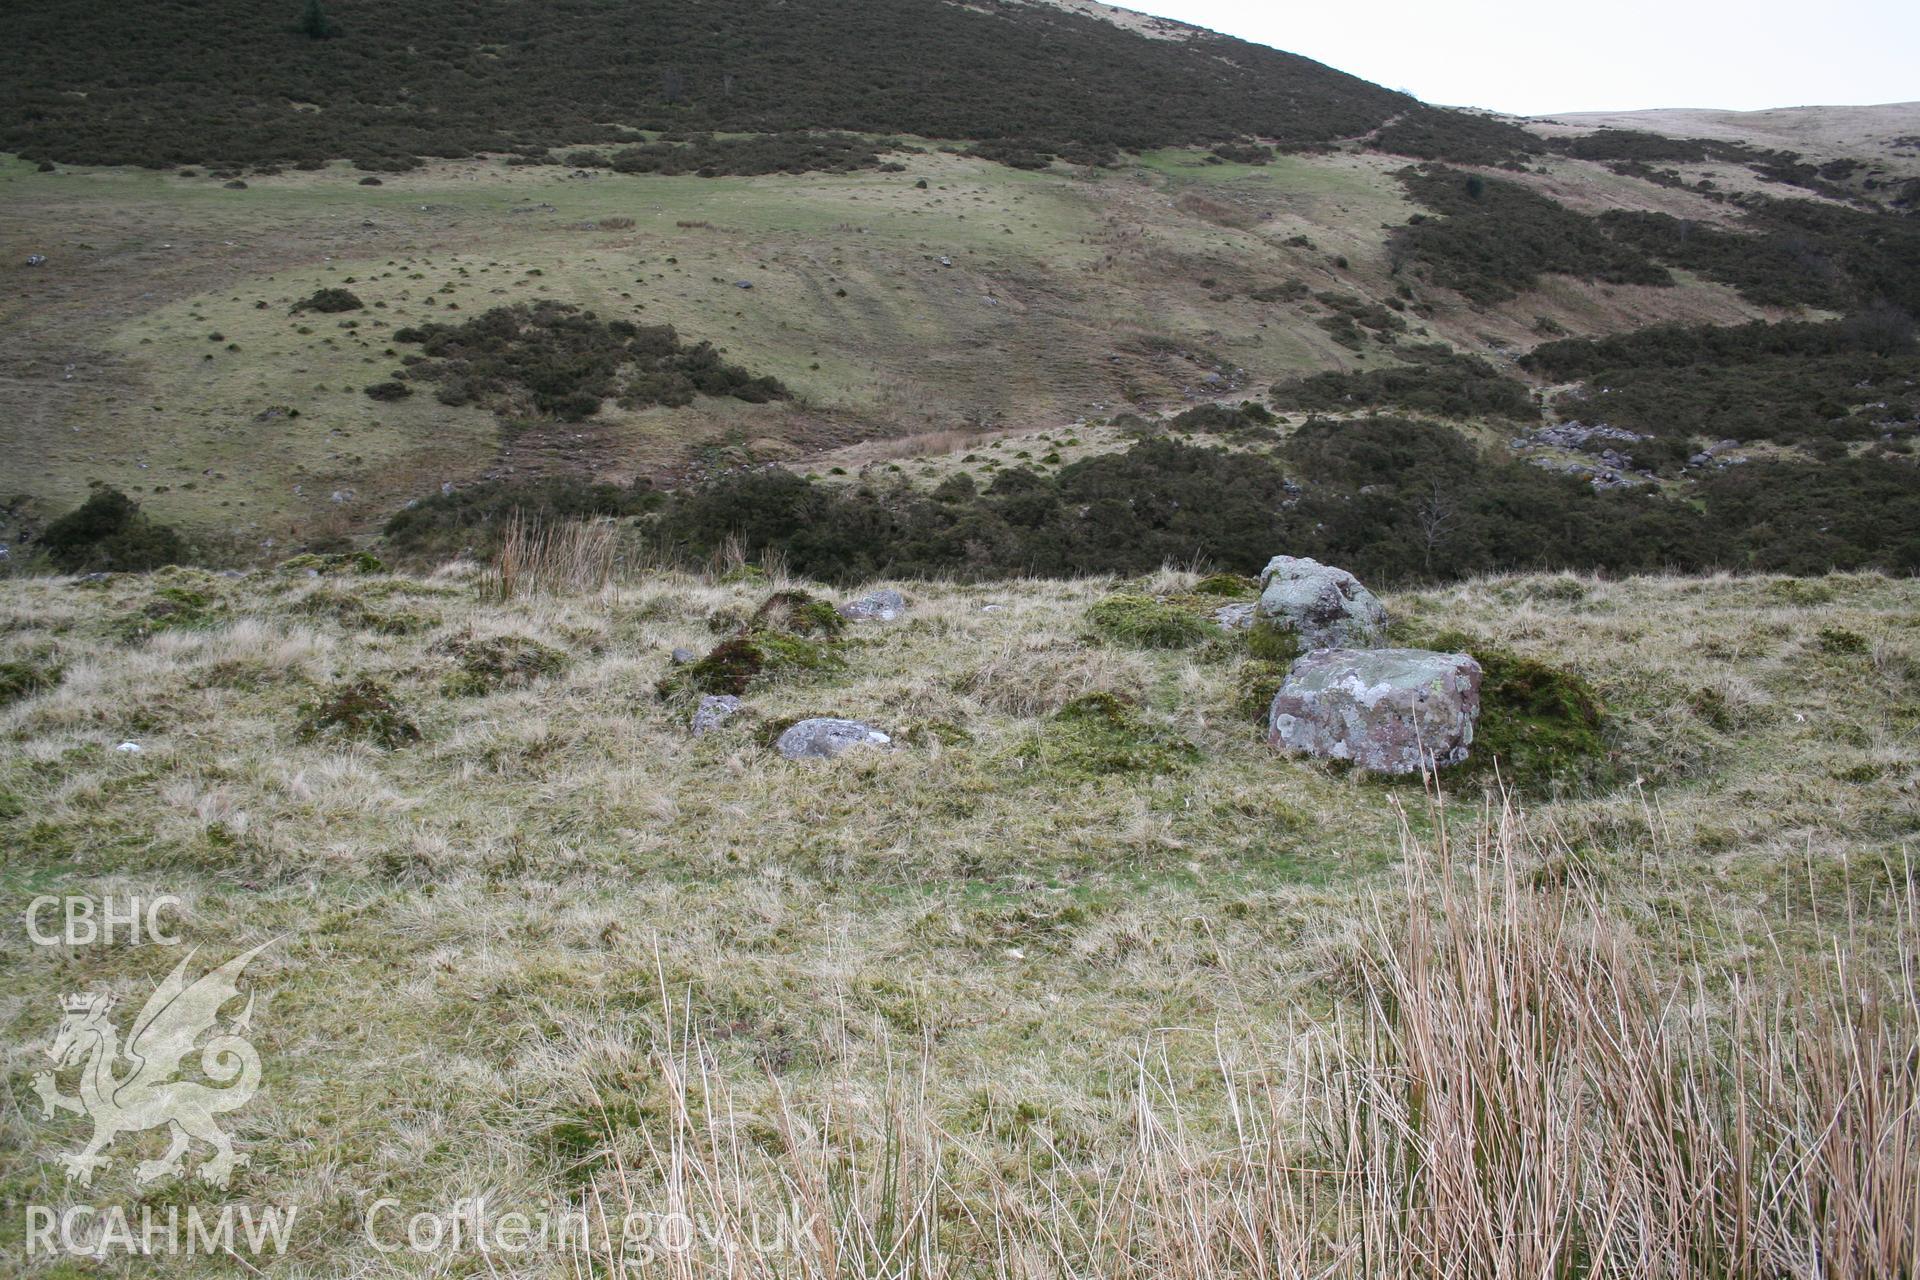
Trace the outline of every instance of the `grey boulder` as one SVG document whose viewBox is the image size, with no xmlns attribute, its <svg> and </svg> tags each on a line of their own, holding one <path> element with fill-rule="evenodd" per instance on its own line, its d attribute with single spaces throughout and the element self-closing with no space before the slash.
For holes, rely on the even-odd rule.
<svg viewBox="0 0 1920 1280">
<path fill-rule="evenodd" d="M 700 737 L 721 727 L 742 709 L 742 703 L 739 697 L 731 695 L 707 695 L 702 698 L 691 719 L 691 730 L 694 737 Z"/>
<path fill-rule="evenodd" d="M 854 748 L 867 747 L 883 747 L 891 743 L 889 736 L 860 721 L 836 718 L 812 718 L 797 722 L 780 735 L 775 745 L 779 755 L 790 760 L 809 758 L 832 759 Z"/>
<path fill-rule="evenodd" d="M 1386 613 L 1379 600 L 1348 572 L 1312 559 L 1276 555 L 1259 575 L 1262 593 L 1256 609 L 1257 622 L 1296 634 L 1303 648 L 1364 648 L 1379 644 L 1386 624 Z"/>
<path fill-rule="evenodd" d="M 844 618 L 856 621 L 892 621 L 906 612 L 906 601 L 899 591 L 886 588 L 840 605 L 837 612 Z"/>
<path fill-rule="evenodd" d="M 1467 760 L 1480 708 L 1481 667 L 1468 655 L 1408 649 L 1319 649 L 1297 658 L 1270 707 L 1268 741 L 1271 746 L 1324 759 L 1343 760 L 1371 771 L 1401 775 Z"/>
<path fill-rule="evenodd" d="M 1228 631 L 1249 629 L 1255 624 L 1257 608 L 1256 604 L 1249 602 L 1224 605 L 1215 610 L 1212 616 L 1217 625 Z"/>
</svg>

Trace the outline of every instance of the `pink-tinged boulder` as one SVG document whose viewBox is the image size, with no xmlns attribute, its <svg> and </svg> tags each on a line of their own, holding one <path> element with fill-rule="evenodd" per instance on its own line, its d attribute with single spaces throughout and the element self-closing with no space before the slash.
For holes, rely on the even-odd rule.
<svg viewBox="0 0 1920 1280">
<path fill-rule="evenodd" d="M 1370 771 L 1399 774 L 1466 761 L 1480 709 L 1481 667 L 1468 655 L 1406 649 L 1317 649 L 1296 660 L 1270 706 L 1268 741 L 1272 746 L 1325 759 L 1343 760 Z"/>
</svg>

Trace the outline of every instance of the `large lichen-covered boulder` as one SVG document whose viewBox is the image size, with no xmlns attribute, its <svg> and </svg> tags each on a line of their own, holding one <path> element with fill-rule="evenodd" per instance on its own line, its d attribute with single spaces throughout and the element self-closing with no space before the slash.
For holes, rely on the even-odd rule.
<svg viewBox="0 0 1920 1280">
<path fill-rule="evenodd" d="M 775 748 L 782 757 L 791 760 L 810 758 L 832 759 L 854 748 L 887 746 L 891 740 L 889 736 L 860 721 L 827 717 L 800 720 L 782 732 L 776 741 Z"/>
<path fill-rule="evenodd" d="M 1303 649 L 1371 647 L 1380 643 L 1388 618 L 1380 601 L 1349 572 L 1306 557 L 1275 556 L 1260 574 L 1261 595 L 1256 610 L 1257 624 L 1295 633 Z"/>
<path fill-rule="evenodd" d="M 1322 758 L 1345 761 L 1374 772 L 1402 774 L 1466 761 L 1480 710 L 1481 667 L 1468 655 L 1411 649 L 1317 649 L 1297 659 L 1269 707 L 1269 745 Z"/>
</svg>

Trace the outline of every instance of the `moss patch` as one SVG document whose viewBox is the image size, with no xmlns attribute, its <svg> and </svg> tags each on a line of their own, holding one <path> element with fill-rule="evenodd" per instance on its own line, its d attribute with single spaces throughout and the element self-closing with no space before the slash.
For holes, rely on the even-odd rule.
<svg viewBox="0 0 1920 1280">
<path fill-rule="evenodd" d="M 1501 649 L 1479 644 L 1461 632 L 1447 631 L 1427 637 L 1423 646 L 1442 652 L 1468 652 L 1482 667 L 1481 712 L 1468 761 L 1457 772 L 1490 771 L 1497 761 L 1501 777 L 1520 792 L 1535 793 L 1551 790 L 1556 784 L 1595 775 L 1607 759 L 1604 706 L 1590 684 L 1578 674 Z"/>
<path fill-rule="evenodd" d="M 1232 710 L 1236 718 L 1259 726 L 1264 734 L 1269 721 L 1273 701 L 1285 679 L 1291 664 L 1291 660 L 1271 661 L 1256 657 L 1242 663 L 1233 673 L 1233 684 L 1237 692 L 1232 703 Z"/>
<path fill-rule="evenodd" d="M 276 570 L 283 573 L 331 575 L 337 574 L 370 575 L 386 572 L 386 565 L 377 556 L 365 551 L 324 555 L 309 553 L 287 559 L 276 566 Z"/>
<path fill-rule="evenodd" d="M 780 591 L 770 597 L 728 637 L 702 657 L 669 673 L 655 687 L 662 698 L 680 698 L 708 694 L 741 696 L 751 688 L 780 681 L 828 674 L 844 669 L 845 663 L 836 642 L 845 624 L 829 604 L 803 591 Z M 716 630 L 735 621 L 732 614 L 708 620 Z"/>
<path fill-rule="evenodd" d="M 1131 705 L 1109 692 L 1096 692 L 1079 697 L 1060 708 L 1031 743 L 1026 754 L 1038 766 L 1037 775 L 1091 778 L 1127 774 L 1160 774 L 1185 770 L 1198 762 L 1201 754 L 1193 744 L 1166 729 L 1145 722 Z"/>
<path fill-rule="evenodd" d="M 0 662 L 0 708 L 52 688 L 59 682 L 61 671 L 57 666 L 26 661 Z"/>
<path fill-rule="evenodd" d="M 299 707 L 296 734 L 302 741 L 354 739 L 390 749 L 420 741 L 421 733 L 394 698 L 390 688 L 377 680 L 365 678 L 337 683 L 318 698 Z"/>
<path fill-rule="evenodd" d="M 1257 620 L 1255 624 L 1244 631 L 1246 653 L 1259 660 L 1284 667 L 1291 664 L 1304 650 L 1299 634 L 1295 631 Z"/>
<path fill-rule="evenodd" d="M 1258 596 L 1257 580 L 1240 575 L 1227 573 L 1218 573 L 1203 578 L 1195 584 L 1193 591 L 1197 595 L 1230 599 L 1244 599 Z"/>
<path fill-rule="evenodd" d="M 774 630 L 799 635 L 834 639 L 841 635 L 846 625 L 832 604 L 798 589 L 775 592 L 754 612 L 749 624 L 755 630 Z"/>
<path fill-rule="evenodd" d="M 468 639 L 443 643 L 439 648 L 455 657 L 458 668 L 443 680 L 442 688 L 447 695 L 457 697 L 484 696 L 505 689 L 523 687 L 539 679 L 558 674 L 566 667 L 567 654 L 526 637 L 507 635 L 478 640 Z"/>
<path fill-rule="evenodd" d="M 1141 594 L 1118 594 L 1098 601 L 1087 610 L 1086 619 L 1093 631 L 1104 640 L 1139 648 L 1166 649 L 1187 648 L 1206 640 L 1213 630 L 1207 622 L 1193 613 L 1176 605 Z"/>
</svg>

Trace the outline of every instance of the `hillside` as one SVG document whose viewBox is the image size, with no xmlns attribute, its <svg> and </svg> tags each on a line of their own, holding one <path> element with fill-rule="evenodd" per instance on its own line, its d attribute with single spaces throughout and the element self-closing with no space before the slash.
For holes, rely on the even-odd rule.
<svg viewBox="0 0 1920 1280">
<path fill-rule="evenodd" d="M 1705 139 L 1743 144 L 1761 150 L 1787 150 L 1821 162 L 1850 158 L 1873 161 L 1901 178 L 1920 174 L 1920 101 L 1863 106 L 1803 106 L 1754 111 L 1679 109 L 1570 113 L 1513 121 L 1547 138 L 1582 135 L 1605 129 L 1651 133 L 1672 138 Z"/>
<path fill-rule="evenodd" d="M 175 535 L 166 554 L 211 564 L 272 564 L 292 552 L 373 544 L 410 563 L 490 549 L 509 510 L 632 517 L 692 565 L 761 517 L 687 496 L 708 480 L 781 467 L 813 487 L 778 512 L 840 511 L 859 536 L 802 566 L 825 578 L 907 570 L 986 577 L 1037 571 L 1135 572 L 1151 556 L 1224 564 L 1247 547 L 1301 543 L 1389 582 L 1525 569 L 1809 571 L 1920 566 L 1920 365 L 1911 318 L 1920 308 L 1920 178 L 1903 109 L 1515 122 L 1428 107 L 1296 57 L 1090 4 L 664 5 L 521 7 L 327 6 L 321 39 L 272 7 L 231 1 L 125 19 L 48 0 L 22 12 L 28 55 L 9 61 L 0 181 L 0 405 L 13 464 L 0 503 L 0 543 L 42 556 L 44 533 L 97 490 L 118 490 Z M 1131 544 L 1043 559 L 1109 531 L 1061 521 L 1091 489 L 1157 512 L 1179 485 L 1145 486 L 1146 445 L 1166 440 L 1246 458 L 1242 488 L 1281 493 L 1238 527 L 1146 528 Z M 84 544 L 57 552 L 62 568 L 114 570 L 150 563 Z M 1002 489 L 1036 485 L 1048 498 L 1010 526 Z M 231 34 L 218 51 L 198 34 L 209 21 Z M 1366 424 L 1336 443 L 1325 423 Z"/>
<path fill-rule="evenodd" d="M 1 886 L 15 916 L 35 892 L 179 894 L 185 940 L 214 957 L 277 938 L 254 969 L 265 1084 L 233 1124 L 253 1162 L 235 1174 L 233 1199 L 300 1207 L 285 1266 L 330 1273 L 395 1264 L 363 1230 L 377 1200 L 402 1207 L 378 1232 L 484 1193 L 497 1214 L 581 1201 L 611 1213 L 701 1212 L 729 1239 L 740 1214 L 821 1213 L 812 1274 L 871 1275 L 892 1247 L 912 1251 L 911 1275 L 1079 1273 L 1266 1276 L 1262 1249 L 1298 1247 L 1341 1276 L 1371 1276 L 1360 1223 L 1406 1172 L 1350 1093 L 1424 1072 L 1479 1084 L 1506 1137 L 1470 1186 L 1559 1176 L 1563 1131 L 1520 1121 L 1525 1070 L 1591 1070 L 1596 1089 L 1680 1069 L 1632 1036 L 1680 1016 L 1742 1008 L 1759 1028 L 1814 1018 L 1767 1048 L 1802 1064 L 1754 1095 L 1753 1177 L 1825 1179 L 1816 1130 L 1784 1100 L 1822 1107 L 1821 1047 L 1872 1052 L 1870 1007 L 1912 1024 L 1912 987 L 1868 999 L 1916 945 L 1910 844 L 1920 817 L 1920 596 L 1908 580 L 1496 578 L 1385 599 L 1402 639 L 1453 629 L 1542 689 L 1587 681 L 1605 708 L 1597 754 L 1569 738 L 1557 772 L 1512 755 L 1528 819 L 1483 810 L 1492 772 L 1447 773 L 1438 809 L 1420 788 L 1278 757 L 1259 737 L 1263 663 L 1224 633 L 1169 649 L 1102 634 L 1091 608 L 1116 591 L 1219 601 L 1191 574 L 967 586 L 903 581 L 908 616 L 819 641 L 832 660 L 754 682 L 734 722 L 693 738 L 685 698 L 657 696 L 675 646 L 702 652 L 781 589 L 822 588 L 753 572 L 639 575 L 611 589 L 498 599 L 472 564 L 414 578 L 310 563 L 235 578 L 197 571 L 0 583 L 10 654 L 0 770 Z M 6 1079 L 0 1180 L 21 1203 L 140 1200 L 125 1142 L 89 1191 L 64 1183 L 52 1157 L 84 1136 L 83 1118 L 43 1119 L 29 1089 L 63 990 L 141 994 L 157 973 L 151 947 L 39 948 L 11 929 L 0 943 Z M 1401 930 L 1439 897 L 1429 861 L 1448 857 L 1494 881 L 1471 929 L 1503 979 L 1624 1009 L 1614 1049 L 1551 1019 L 1503 1053 L 1472 1034 L 1503 1002 L 1438 956 L 1422 999 L 1384 1017 L 1389 962 L 1423 956 Z M 784 721 L 817 713 L 865 716 L 893 745 L 812 768 L 766 747 Z M 1619 1179 L 1659 1155 L 1620 1136 L 1605 1177 L 1568 1174 L 1561 1228 L 1599 1234 Z M 1842 935 L 1857 1042 L 1806 1008 Z M 480 1258 L 471 1240 L 401 1262 L 578 1275 L 567 1256 Z M 1813 1233 L 1856 1259 L 1873 1238 L 1796 1208 L 1766 1250 Z M 1464 1018 L 1423 1066 L 1384 1037 L 1422 1016 Z M 1871 1073 L 1898 1151 L 1915 1120 L 1910 1083 Z M 1341 1179 L 1343 1138 L 1364 1143 L 1379 1187 Z M 1526 938 L 1564 940 L 1562 967 L 1535 974 Z M 1398 1256 L 1434 1224 L 1387 1213 Z M 701 1244 L 683 1274 L 739 1274 Z M 1525 705 L 1489 691 L 1488 734 Z M 1214 1225 L 1182 1248 L 1164 1233 L 1195 1215 Z M 181 1257 L 164 1274 L 211 1275 L 231 1263 Z M 17 1258 L 22 1223 L 10 1214 L 0 1244 Z M 1582 951 L 1589 926 L 1619 951 Z M 1037 1242 L 1005 1259 L 1008 1233 Z"/>
<path fill-rule="evenodd" d="M 0 147 L 34 159 L 105 164 L 286 164 L 351 158 L 374 170 L 410 166 L 420 156 L 466 157 L 481 152 L 539 155 L 552 147 L 636 140 L 637 131 L 769 133 L 822 129 L 1077 148 L 1085 153 L 1262 136 L 1296 148 L 1370 134 L 1389 123 L 1418 152 L 1526 147 L 1528 136 L 1511 126 L 1440 110 L 1291 54 L 1198 30 L 1169 41 L 1070 8 L 1005 0 L 973 5 L 934 0 L 710 0 L 697 6 L 660 0 L 538 5 L 428 0 L 397 6 L 354 0 L 327 2 L 320 32 L 302 32 L 298 0 L 216 0 L 113 14 L 79 0 L 35 0 L 15 13 L 17 53 L 0 72 Z"/>
</svg>

